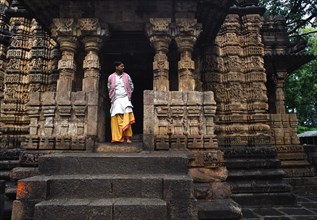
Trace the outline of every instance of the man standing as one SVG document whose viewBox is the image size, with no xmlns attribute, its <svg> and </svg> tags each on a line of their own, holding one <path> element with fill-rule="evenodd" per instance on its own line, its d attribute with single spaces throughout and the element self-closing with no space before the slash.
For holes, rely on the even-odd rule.
<svg viewBox="0 0 317 220">
<path fill-rule="evenodd" d="M 134 86 L 130 77 L 127 73 L 123 72 L 124 70 L 124 64 L 120 61 L 114 62 L 115 72 L 110 75 L 108 79 L 108 86 L 109 96 L 111 103 L 111 107 L 110 111 L 111 117 L 111 124 L 112 142 L 123 142 L 126 140 L 127 143 L 131 143 L 132 131 L 131 124 L 135 123 L 135 120 L 132 108 L 131 98 L 133 90 L 134 90 Z"/>
</svg>

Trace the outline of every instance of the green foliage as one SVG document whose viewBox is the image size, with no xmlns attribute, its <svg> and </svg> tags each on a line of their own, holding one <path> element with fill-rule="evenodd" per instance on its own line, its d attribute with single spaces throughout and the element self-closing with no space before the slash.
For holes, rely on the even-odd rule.
<svg viewBox="0 0 317 220">
<path fill-rule="evenodd" d="M 298 133 L 316 129 L 317 125 L 317 60 L 314 60 L 303 66 L 299 69 L 293 72 L 286 81 L 285 90 L 285 99 L 286 108 L 288 112 L 297 114 L 299 122 Z M 290 37 L 298 38 L 300 36 L 305 38 L 308 42 L 307 48 L 304 52 L 308 54 L 313 54 L 317 56 L 317 0 L 259 0 L 260 4 L 266 7 L 266 16 L 271 15 L 275 16 L 280 15 L 285 17 Z"/>
<path fill-rule="evenodd" d="M 259 3 L 267 8 L 266 15 L 274 15 L 272 16 L 280 15 L 285 16 L 290 36 L 295 36 L 299 34 L 301 29 L 305 27 L 310 26 L 314 28 L 317 27 L 317 0 L 260 0 Z"/>
<path fill-rule="evenodd" d="M 303 126 L 300 126 L 300 124 L 297 128 L 297 133 L 300 133 L 298 134 L 308 131 L 316 131 L 317 129 L 317 128 L 311 128 Z"/>
<path fill-rule="evenodd" d="M 293 72 L 289 77 L 287 81 L 285 86 L 286 108 L 289 112 L 298 114 L 299 125 L 309 128 L 317 127 L 317 60 L 313 60 L 299 69 Z M 308 39 L 307 53 L 317 55 L 317 33 L 311 35 Z M 307 32 L 312 30 L 307 28 L 303 32 Z"/>
</svg>

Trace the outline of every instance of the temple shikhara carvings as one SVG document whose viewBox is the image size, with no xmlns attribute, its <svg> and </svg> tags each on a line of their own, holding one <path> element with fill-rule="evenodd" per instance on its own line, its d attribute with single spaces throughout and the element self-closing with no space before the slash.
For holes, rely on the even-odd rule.
<svg viewBox="0 0 317 220">
<path fill-rule="evenodd" d="M 315 168 L 309 161 L 296 133 L 297 121 L 296 115 L 286 113 L 285 107 L 284 87 L 288 74 L 311 60 L 313 56 L 300 54 L 289 42 L 284 17 L 263 17 L 265 8 L 259 6 L 257 0 L 242 1 L 220 0 L 133 0 L 101 1 L 45 0 L 0 0 L 0 160 L 12 165 L 6 166 L 7 184 L 17 190 L 13 198 L 12 219 L 76 219 L 218 219 L 217 214 L 221 213 L 223 219 L 240 219 L 242 215 L 241 207 L 259 202 L 263 205 L 296 205 L 291 183 L 295 189 L 302 179 L 315 179 Z M 135 138 L 132 145 L 110 145 L 110 102 L 106 85 L 108 76 L 114 71 L 112 62 L 122 60 L 135 85 L 132 101 L 137 122 L 134 128 Z"/>
</svg>

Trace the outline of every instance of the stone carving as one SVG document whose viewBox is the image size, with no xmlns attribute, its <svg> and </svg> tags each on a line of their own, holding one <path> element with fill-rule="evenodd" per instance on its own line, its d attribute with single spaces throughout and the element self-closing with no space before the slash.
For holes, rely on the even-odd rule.
<svg viewBox="0 0 317 220">
<path fill-rule="evenodd" d="M 99 20 L 96 18 L 82 18 L 78 20 L 79 26 L 79 28 L 83 31 L 96 31 L 98 27 L 99 23 Z"/>
<path fill-rule="evenodd" d="M 314 176 L 314 171 L 312 166 L 307 163 L 307 156 L 302 145 L 298 145 L 300 144 L 297 134 L 297 120 L 296 115 L 290 114 L 285 114 L 285 112 L 282 114 L 270 114 L 270 126 L 273 131 L 273 140 L 275 144 L 278 156 L 281 161 L 282 167 L 285 172 L 287 176 Z M 302 164 L 299 167 L 298 164 Z"/>
<path fill-rule="evenodd" d="M 149 22 L 150 20 L 151 27 L 149 27 L 147 31 L 150 32 L 153 32 L 159 34 L 170 34 L 171 29 L 170 31 L 171 19 L 169 18 L 150 18 Z M 152 33 L 151 34 L 148 35 L 152 35 Z"/>
<path fill-rule="evenodd" d="M 83 64 L 83 68 L 86 69 L 99 69 L 100 67 L 99 58 L 97 54 L 92 51 L 89 51 L 84 60 Z"/>
<path fill-rule="evenodd" d="M 216 76 L 209 82 L 215 93 L 215 98 L 217 102 L 218 112 L 216 123 L 216 132 L 220 146 L 224 147 L 243 146 L 253 146 L 270 144 L 270 127 L 267 125 L 268 119 L 266 112 L 268 108 L 265 81 L 266 83 L 263 55 L 264 55 L 260 35 L 261 20 L 259 15 L 245 15 L 241 17 L 237 14 L 228 14 L 216 38 L 216 52 L 209 59 L 217 65 L 217 68 L 213 68 Z M 255 36 L 251 38 L 245 37 L 250 35 Z M 243 115 L 249 115 L 245 118 Z M 239 137 L 235 136 L 239 133 Z"/>
<path fill-rule="evenodd" d="M 153 116 L 150 121 L 145 121 L 144 124 L 152 123 L 151 129 L 144 131 L 155 134 L 153 135 L 151 143 L 155 143 L 155 147 L 158 149 L 181 148 L 186 147 L 192 149 L 203 149 L 215 147 L 217 146 L 215 138 L 213 134 L 213 120 L 215 112 L 215 103 L 213 100 L 213 96 L 212 92 L 201 93 L 199 92 L 188 92 L 183 94 L 182 92 L 162 92 L 158 93 L 154 92 L 154 105 L 146 106 L 149 108 L 153 108 L 155 123 L 153 123 Z M 204 97 L 208 97 L 208 102 L 202 101 Z M 163 100 L 158 97 L 165 97 Z M 209 125 L 206 127 L 202 125 Z"/>
<path fill-rule="evenodd" d="M 144 122 L 144 137 L 143 141 L 146 148 L 150 148 L 154 146 L 155 150 L 163 150 L 185 148 L 189 149 L 191 154 L 191 159 L 189 165 L 189 173 L 193 179 L 195 184 L 195 188 L 193 193 L 197 199 L 203 200 L 220 197 L 227 198 L 231 195 L 231 187 L 222 182 L 226 180 L 228 172 L 225 167 L 223 154 L 218 148 L 217 140 L 214 134 L 214 119 L 216 111 L 216 104 L 213 97 L 213 92 L 185 92 L 173 91 L 169 92 L 157 91 L 145 91 L 144 96 L 145 111 L 147 112 Z M 201 184 L 207 184 L 202 187 Z"/>
<path fill-rule="evenodd" d="M 74 71 L 76 70 L 76 66 L 74 62 L 74 54 L 72 52 L 66 51 L 62 54 L 62 58 L 59 60 L 58 65 L 58 69 L 61 70 L 65 69 L 74 70 Z"/>
<path fill-rule="evenodd" d="M 191 56 L 195 43 L 202 29 L 201 25 L 198 23 L 196 19 L 178 18 L 176 20 L 176 33 L 175 38 L 178 48 L 178 49 L 181 54 L 181 59 L 178 64 L 179 76 L 179 91 L 195 91 L 196 87 L 199 83 L 198 82 L 198 77 L 194 75 L 195 66 Z"/>
<path fill-rule="evenodd" d="M 53 36 L 66 35 L 70 35 L 70 36 L 74 34 L 75 30 L 75 22 L 73 18 L 54 18 L 52 24 L 51 31 Z"/>
<path fill-rule="evenodd" d="M 147 24 L 147 34 L 150 40 L 151 44 L 155 48 L 156 53 L 154 57 L 153 68 L 154 79 L 153 80 L 153 90 L 164 91 L 169 91 L 169 80 L 168 76 L 169 68 L 169 63 L 166 54 L 168 52 L 168 48 L 171 41 L 171 19 L 163 18 L 151 18 L 149 24 Z"/>
</svg>

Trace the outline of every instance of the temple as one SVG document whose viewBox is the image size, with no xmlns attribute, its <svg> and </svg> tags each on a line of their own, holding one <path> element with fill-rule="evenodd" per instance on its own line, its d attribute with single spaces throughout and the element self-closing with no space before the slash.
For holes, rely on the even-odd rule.
<svg viewBox="0 0 317 220">
<path fill-rule="evenodd" d="M 0 0 L 0 162 L 4 164 L 1 178 L 7 180 L 7 185 L 17 190 L 7 194 L 13 201 L 12 210 L 12 219 L 56 219 L 62 215 L 66 219 L 124 219 L 220 219 L 241 219 L 243 206 L 258 204 L 270 206 L 295 205 L 296 200 L 291 190 L 303 187 L 303 181 L 317 189 L 314 164 L 310 163 L 297 135 L 297 117 L 285 111 L 284 85 L 290 73 L 315 57 L 300 53 L 304 48 L 301 43 L 290 44 L 284 17 L 262 17 L 266 9 L 259 6 L 257 0 L 93 0 L 87 1 L 63 0 Z M 108 76 L 114 71 L 113 62 L 117 60 L 122 60 L 135 85 L 135 91 L 132 99 L 136 119 L 134 144 L 118 146 L 110 144 L 110 105 L 106 83 Z"/>
</svg>

